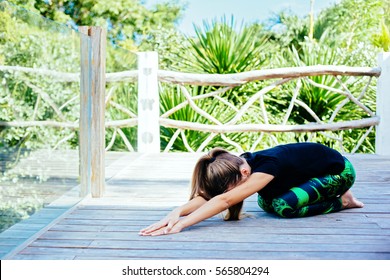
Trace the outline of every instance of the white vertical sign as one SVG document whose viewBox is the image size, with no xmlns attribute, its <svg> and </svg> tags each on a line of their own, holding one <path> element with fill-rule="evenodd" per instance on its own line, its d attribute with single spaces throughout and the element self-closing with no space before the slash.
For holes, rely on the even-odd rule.
<svg viewBox="0 0 390 280">
<path fill-rule="evenodd" d="M 160 153 L 160 138 L 159 115 L 159 104 L 158 81 L 157 73 L 158 69 L 158 56 L 157 52 L 142 52 L 138 54 L 138 132 L 138 152 L 145 153 Z"/>
</svg>

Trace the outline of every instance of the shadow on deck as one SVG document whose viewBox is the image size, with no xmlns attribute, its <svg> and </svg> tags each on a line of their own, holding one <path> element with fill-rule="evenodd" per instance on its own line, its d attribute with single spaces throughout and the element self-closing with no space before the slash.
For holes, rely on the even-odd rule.
<svg viewBox="0 0 390 280">
<path fill-rule="evenodd" d="M 90 259 L 285 259 L 390 259 L 390 157 L 381 157 L 374 155 L 354 155 L 348 156 L 357 170 L 357 180 L 353 188 L 354 194 L 366 204 L 364 209 L 353 209 L 331 214 L 299 219 L 282 219 L 268 214 L 259 209 L 256 203 L 256 196 L 251 197 L 244 203 L 244 209 L 251 217 L 235 222 L 223 222 L 220 215 L 209 219 L 178 234 L 159 237 L 139 237 L 138 230 L 160 219 L 173 208 L 185 202 L 189 195 L 189 181 L 193 166 L 200 154 L 174 153 L 160 155 L 123 154 L 111 155 L 111 159 L 106 168 L 107 185 L 105 197 L 100 199 L 86 198 L 69 209 L 60 208 L 59 215 L 54 214 L 51 223 L 44 227 L 34 227 L 34 222 L 25 221 L 0 234 L 0 246 L 14 244 L 14 248 L 3 258 L 10 259 Z M 18 243 L 26 231 L 30 232 L 35 230 L 34 234 Z"/>
</svg>

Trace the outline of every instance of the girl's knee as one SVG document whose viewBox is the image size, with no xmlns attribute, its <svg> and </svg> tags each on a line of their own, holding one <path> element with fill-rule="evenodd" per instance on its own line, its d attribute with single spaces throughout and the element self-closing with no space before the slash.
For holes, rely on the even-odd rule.
<svg viewBox="0 0 390 280">
<path fill-rule="evenodd" d="M 273 213 L 274 211 L 272 204 L 272 199 L 265 199 L 259 195 L 258 198 L 257 202 L 259 207 L 265 211 L 265 212 L 269 213 Z"/>
<path fill-rule="evenodd" d="M 291 218 L 296 217 L 297 210 L 295 209 L 284 200 L 285 199 L 280 198 L 276 198 L 272 200 L 272 204 L 275 214 L 276 214 L 281 217 L 286 218 Z"/>
<path fill-rule="evenodd" d="M 351 162 L 346 158 L 344 158 L 345 162 L 345 167 L 342 173 L 340 174 L 344 182 L 344 183 L 348 188 L 349 189 L 354 184 L 356 177 L 356 172 Z"/>
</svg>

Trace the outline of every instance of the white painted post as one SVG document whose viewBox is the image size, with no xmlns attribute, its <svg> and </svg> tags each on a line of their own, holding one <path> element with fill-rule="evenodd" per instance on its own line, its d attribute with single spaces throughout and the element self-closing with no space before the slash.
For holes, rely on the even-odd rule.
<svg viewBox="0 0 390 280">
<path fill-rule="evenodd" d="M 138 54 L 138 132 L 138 152 L 145 153 L 160 153 L 160 144 L 159 107 L 158 79 L 157 75 L 158 67 L 158 56 L 157 52 L 142 52 Z"/>
<path fill-rule="evenodd" d="M 390 52 L 387 52 L 378 54 L 378 63 L 381 68 L 381 74 L 378 80 L 377 85 L 377 99 L 376 103 L 377 109 L 377 114 L 380 118 L 380 122 L 376 129 L 376 154 L 390 156 Z"/>
</svg>

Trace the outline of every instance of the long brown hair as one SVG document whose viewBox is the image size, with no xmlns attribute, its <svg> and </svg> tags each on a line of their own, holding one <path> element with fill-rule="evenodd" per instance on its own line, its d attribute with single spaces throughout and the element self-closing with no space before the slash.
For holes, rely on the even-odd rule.
<svg viewBox="0 0 390 280">
<path fill-rule="evenodd" d="M 242 175 L 240 171 L 240 166 L 245 162 L 241 158 L 231 154 L 225 150 L 220 148 L 214 148 L 207 154 L 201 157 L 196 164 L 193 172 L 191 186 L 191 194 L 190 199 L 200 196 L 207 200 L 208 200 L 227 191 L 231 187 L 236 186 L 242 179 Z M 240 202 L 235 205 L 230 206 L 228 210 L 228 214 L 225 218 L 225 220 L 238 220 L 240 217 L 240 213 L 244 202 Z"/>
</svg>

